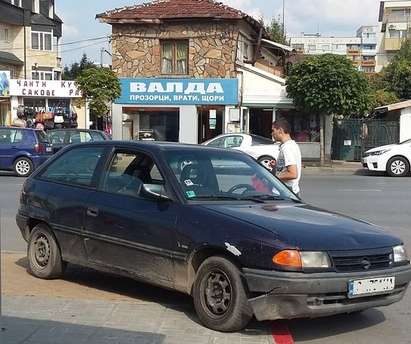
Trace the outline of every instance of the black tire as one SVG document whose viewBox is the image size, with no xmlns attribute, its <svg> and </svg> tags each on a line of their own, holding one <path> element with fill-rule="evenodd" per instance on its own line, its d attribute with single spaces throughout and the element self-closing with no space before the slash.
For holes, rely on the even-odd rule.
<svg viewBox="0 0 411 344">
<path fill-rule="evenodd" d="M 32 231 L 29 237 L 27 254 L 28 260 L 28 271 L 36 277 L 44 279 L 53 279 L 61 277 L 63 274 L 66 266 L 61 257 L 61 252 L 54 235 L 48 227 L 44 224 L 37 224 Z"/>
<path fill-rule="evenodd" d="M 200 320 L 203 325 L 213 330 L 225 332 L 231 332 L 241 330 L 248 324 L 252 317 L 253 313 L 248 301 L 246 291 L 244 287 L 240 271 L 233 263 L 226 258 L 215 256 L 207 259 L 203 262 L 197 272 L 195 281 L 193 287 L 193 297 L 195 309 Z"/>
<path fill-rule="evenodd" d="M 20 177 L 27 177 L 32 174 L 34 170 L 34 166 L 32 162 L 29 158 L 25 157 L 21 157 L 16 159 L 13 165 L 13 168 L 16 174 Z"/>
<path fill-rule="evenodd" d="M 258 161 L 259 164 L 266 168 L 270 170 L 271 169 L 268 165 L 268 162 L 272 160 L 275 160 L 272 156 L 266 155 L 259 157 L 257 161 Z"/>
<path fill-rule="evenodd" d="M 390 177 L 403 177 L 409 174 L 410 170 L 410 165 L 407 159 L 403 157 L 399 156 L 397 156 L 390 159 L 387 164 L 386 171 Z"/>
</svg>

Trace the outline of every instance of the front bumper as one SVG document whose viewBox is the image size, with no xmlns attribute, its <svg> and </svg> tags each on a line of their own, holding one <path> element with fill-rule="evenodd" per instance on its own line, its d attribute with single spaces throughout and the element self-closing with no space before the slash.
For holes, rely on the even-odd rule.
<svg viewBox="0 0 411 344">
<path fill-rule="evenodd" d="M 263 295 L 248 300 L 258 320 L 267 320 L 320 317 L 344 313 L 349 313 L 374 307 L 390 305 L 402 299 L 411 280 L 411 266 L 409 265 L 394 268 L 356 273 L 336 273 L 332 272 L 308 274 L 287 272 L 255 270 L 251 269 L 242 269 L 250 292 Z M 354 298 L 348 298 L 348 282 L 353 280 L 382 277 L 395 276 L 395 286 L 394 290 L 381 294 Z"/>
<path fill-rule="evenodd" d="M 386 165 L 386 161 L 382 161 L 384 160 L 380 157 L 382 156 L 366 156 L 368 157 L 363 157 L 361 160 L 363 167 L 366 168 L 371 171 L 385 171 Z"/>
</svg>

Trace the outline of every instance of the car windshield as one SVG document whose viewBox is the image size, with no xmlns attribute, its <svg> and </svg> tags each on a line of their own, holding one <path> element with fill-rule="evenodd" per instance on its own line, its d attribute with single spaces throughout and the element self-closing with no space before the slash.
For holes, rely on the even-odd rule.
<svg viewBox="0 0 411 344">
<path fill-rule="evenodd" d="M 245 200 L 258 202 L 262 202 L 272 200 L 293 200 L 297 201 L 298 199 L 290 190 L 267 170 L 252 159 L 246 155 L 231 152 L 213 151 L 208 149 L 200 150 L 183 150 L 176 151 L 172 150 L 165 152 L 167 162 L 179 184 L 184 197 L 188 200 L 202 201 L 203 200 Z"/>
</svg>

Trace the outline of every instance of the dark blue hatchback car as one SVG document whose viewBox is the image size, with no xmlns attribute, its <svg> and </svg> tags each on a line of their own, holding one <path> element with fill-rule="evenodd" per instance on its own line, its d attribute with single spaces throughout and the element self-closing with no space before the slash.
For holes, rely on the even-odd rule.
<svg viewBox="0 0 411 344">
<path fill-rule="evenodd" d="M 27 128 L 9 127 L 0 127 L 0 170 L 14 170 L 17 175 L 24 177 L 28 176 L 53 154 L 52 147 L 44 131 Z"/>
<path fill-rule="evenodd" d="M 199 319 L 207 327 L 221 331 L 234 331 L 245 327 L 253 315 L 259 320 L 322 316 L 360 311 L 371 307 L 384 306 L 401 300 L 411 279 L 410 261 L 402 241 L 373 225 L 313 207 L 303 202 L 255 160 L 241 152 L 198 146 L 165 143 L 105 142 L 67 146 L 37 170 L 24 184 L 16 221 L 28 246 L 29 271 L 36 277 L 48 279 L 61 277 L 68 262 L 120 274 L 192 295 Z"/>
</svg>

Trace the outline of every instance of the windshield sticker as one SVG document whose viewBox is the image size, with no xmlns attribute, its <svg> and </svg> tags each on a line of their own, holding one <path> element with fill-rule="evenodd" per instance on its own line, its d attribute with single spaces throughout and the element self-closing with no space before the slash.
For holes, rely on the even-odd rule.
<svg viewBox="0 0 411 344">
<path fill-rule="evenodd" d="M 188 198 L 194 198 L 196 197 L 196 193 L 193 191 L 186 191 L 186 194 Z"/>
<path fill-rule="evenodd" d="M 188 179 L 184 181 L 185 185 L 188 186 L 192 186 L 195 184 L 189 179 Z"/>
</svg>

